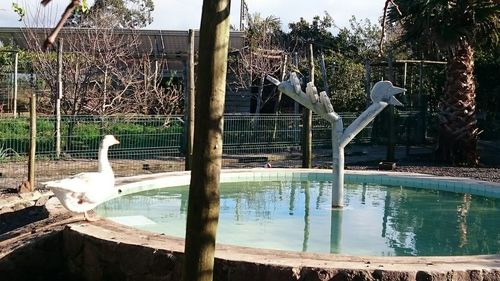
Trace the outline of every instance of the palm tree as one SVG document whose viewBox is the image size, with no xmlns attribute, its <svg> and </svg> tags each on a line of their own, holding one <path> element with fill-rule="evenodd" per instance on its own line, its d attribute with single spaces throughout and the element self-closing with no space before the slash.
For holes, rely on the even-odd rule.
<svg viewBox="0 0 500 281">
<path fill-rule="evenodd" d="M 402 42 L 418 43 L 429 48 L 432 44 L 445 54 L 447 59 L 446 80 L 444 87 L 444 96 L 439 107 L 440 134 L 439 138 L 438 157 L 448 163 L 462 165 L 477 165 L 479 160 L 477 149 L 477 142 L 480 131 L 477 127 L 475 114 L 476 110 L 476 96 L 474 74 L 474 49 L 482 44 L 498 44 L 499 34 L 499 5 L 497 0 L 388 0 L 392 5 L 388 11 L 387 22 L 391 24 L 399 23 L 403 26 Z"/>
</svg>

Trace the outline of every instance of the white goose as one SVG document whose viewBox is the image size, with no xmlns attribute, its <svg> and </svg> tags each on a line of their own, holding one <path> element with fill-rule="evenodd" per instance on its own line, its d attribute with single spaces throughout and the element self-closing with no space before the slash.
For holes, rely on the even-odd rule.
<svg viewBox="0 0 500 281">
<path fill-rule="evenodd" d="M 71 211 L 79 213 L 83 212 L 86 220 L 91 221 L 88 216 L 87 212 L 113 195 L 119 192 L 114 186 L 115 181 L 113 171 L 108 159 L 108 148 L 113 145 L 120 143 L 113 135 L 106 135 L 101 142 L 98 154 L 98 172 L 94 172 L 80 173 L 68 178 L 42 183 L 47 187 L 51 189 L 64 207 Z"/>
</svg>

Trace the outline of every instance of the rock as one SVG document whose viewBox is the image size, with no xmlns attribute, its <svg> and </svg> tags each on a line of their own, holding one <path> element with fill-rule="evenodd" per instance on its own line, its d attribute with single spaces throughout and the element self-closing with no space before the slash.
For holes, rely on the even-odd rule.
<svg viewBox="0 0 500 281">
<path fill-rule="evenodd" d="M 1 207 L 0 210 L 0 214 L 9 213 L 14 211 L 14 209 L 10 207 Z"/>
<path fill-rule="evenodd" d="M 13 207 L 12 205 L 12 208 L 14 211 L 18 211 L 24 209 L 26 206 L 22 203 L 16 203 L 16 205 L 15 203 Z"/>
<path fill-rule="evenodd" d="M 29 181 L 23 181 L 19 186 L 17 190 L 18 193 L 26 193 L 31 191 L 31 185 Z"/>
</svg>

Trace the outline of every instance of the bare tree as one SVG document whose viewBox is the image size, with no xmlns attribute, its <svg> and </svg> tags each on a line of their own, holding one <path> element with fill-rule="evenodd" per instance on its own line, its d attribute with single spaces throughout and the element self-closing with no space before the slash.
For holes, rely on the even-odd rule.
<svg viewBox="0 0 500 281">
<path fill-rule="evenodd" d="M 167 115 L 176 114 L 181 114 L 183 110 L 184 97 L 183 92 L 183 85 L 177 83 L 171 78 L 163 78 L 161 73 L 166 60 L 162 59 L 152 59 L 147 55 L 143 55 L 141 62 L 142 62 L 140 71 L 143 78 L 141 83 L 135 86 L 135 90 L 132 102 L 137 107 L 136 112 L 143 114 Z"/>
<path fill-rule="evenodd" d="M 102 28 L 82 29 L 69 28 L 64 30 L 65 50 L 63 58 L 63 71 L 64 90 L 61 109 L 67 115 L 74 115 L 87 114 L 104 116 L 117 113 L 150 114 L 166 114 L 179 113 L 182 94 L 182 88 L 173 84 L 163 83 L 161 67 L 166 63 L 162 60 L 152 60 L 147 54 L 151 54 L 151 45 L 147 46 L 139 40 L 138 34 L 132 30 L 125 31 L 107 27 L 112 25 L 113 16 L 107 20 L 101 16 L 99 22 Z M 29 27 L 25 31 L 26 40 L 32 53 L 34 70 L 39 78 L 45 82 L 50 89 L 52 93 L 41 95 L 39 105 L 41 112 L 52 113 L 54 95 L 57 91 L 57 67 L 55 54 L 48 52 L 43 52 L 43 47 L 40 43 L 39 33 Z"/>
<path fill-rule="evenodd" d="M 261 109 L 272 96 L 263 101 L 263 92 L 267 75 L 275 75 L 281 71 L 284 57 L 284 53 L 279 40 L 281 31 L 279 30 L 280 22 L 278 18 L 271 16 L 263 19 L 259 14 L 255 14 L 248 19 L 248 27 L 245 31 L 247 40 L 247 46 L 239 51 L 236 56 L 229 65 L 231 75 L 234 80 L 229 84 L 232 90 L 236 92 L 242 90 L 246 90 L 255 85 L 257 86 L 256 101 L 256 114 L 260 113 Z"/>
</svg>

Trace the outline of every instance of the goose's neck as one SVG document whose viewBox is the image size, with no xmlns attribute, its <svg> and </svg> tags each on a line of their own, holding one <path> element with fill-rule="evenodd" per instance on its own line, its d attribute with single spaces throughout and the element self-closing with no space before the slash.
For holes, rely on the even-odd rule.
<svg viewBox="0 0 500 281">
<path fill-rule="evenodd" d="M 100 172 L 113 173 L 112 168 L 108 160 L 108 147 L 104 146 L 101 146 L 99 150 L 98 159 L 98 171 Z"/>
</svg>

